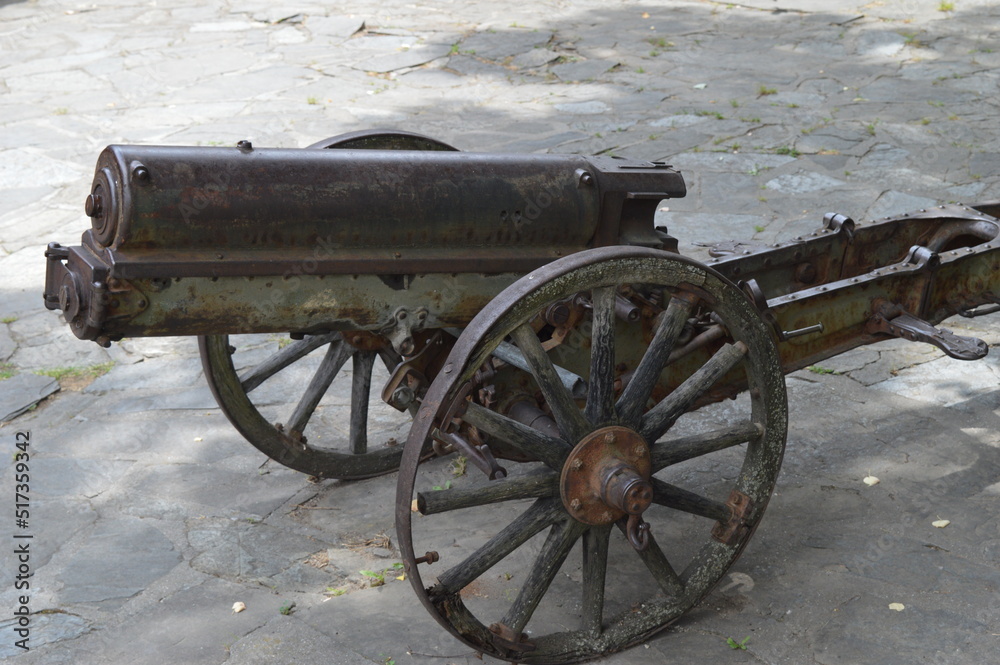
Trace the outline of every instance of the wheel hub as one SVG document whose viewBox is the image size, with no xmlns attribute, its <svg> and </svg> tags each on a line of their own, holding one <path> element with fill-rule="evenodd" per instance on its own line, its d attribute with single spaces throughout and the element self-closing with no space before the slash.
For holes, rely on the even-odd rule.
<svg viewBox="0 0 1000 665">
<path fill-rule="evenodd" d="M 561 472 L 560 487 L 562 501 L 568 512 L 578 521 L 593 525 L 605 525 L 616 521 L 627 515 L 641 515 L 652 501 L 653 491 L 650 481 L 651 463 L 649 446 L 641 435 L 626 427 L 610 426 L 596 430 L 582 439 L 571 452 Z"/>
</svg>

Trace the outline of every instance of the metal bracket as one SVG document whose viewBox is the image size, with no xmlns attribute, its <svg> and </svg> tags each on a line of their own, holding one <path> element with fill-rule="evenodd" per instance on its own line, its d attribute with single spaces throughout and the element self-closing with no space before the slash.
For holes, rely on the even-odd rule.
<svg viewBox="0 0 1000 665">
<path fill-rule="evenodd" d="M 735 546 L 746 534 L 750 530 L 746 519 L 753 507 L 753 501 L 749 496 L 733 488 L 725 505 L 730 509 L 730 519 L 726 522 L 717 522 L 712 531 L 712 537 L 716 540 L 729 546 Z"/>
<path fill-rule="evenodd" d="M 738 286 L 742 289 L 761 315 L 765 322 L 769 324 L 776 333 L 780 341 L 787 341 L 792 338 L 824 331 L 824 326 L 821 322 L 800 329 L 787 331 L 783 330 L 769 306 L 766 298 L 755 279 L 738 282 Z"/>
<path fill-rule="evenodd" d="M 381 333 L 389 340 L 395 350 L 402 356 L 407 356 L 413 353 L 415 347 L 412 333 L 418 332 L 423 329 L 428 315 L 428 309 L 421 307 L 412 311 L 405 307 L 400 307 L 394 312 L 392 321 L 382 329 Z"/>
<path fill-rule="evenodd" d="M 856 224 L 853 219 L 842 214 L 830 212 L 825 214 L 823 219 L 824 227 L 823 225 L 824 232 L 842 233 L 846 238 L 849 244 L 853 241 Z"/>
<path fill-rule="evenodd" d="M 463 455 L 492 480 L 507 478 L 506 468 L 500 466 L 487 445 L 474 445 L 465 440 L 462 436 L 456 433 L 443 433 L 436 428 L 431 434 L 435 439 L 451 447 L 456 451 Z"/>
<path fill-rule="evenodd" d="M 392 371 L 390 377 L 383 388 L 381 395 L 383 401 L 400 411 L 405 411 L 416 401 L 422 399 L 430 383 L 426 376 L 428 368 L 443 349 L 441 331 L 435 333 L 426 343 L 420 352 L 401 362 Z"/>
<path fill-rule="evenodd" d="M 936 328 L 929 323 L 907 312 L 897 304 L 882 302 L 866 326 L 869 333 L 882 333 L 908 340 L 929 343 L 939 348 L 950 357 L 961 360 L 978 360 L 988 355 L 989 347 L 983 340 L 973 337 L 956 335 L 949 330 Z"/>
<path fill-rule="evenodd" d="M 495 623 L 489 626 L 490 633 L 493 633 L 492 640 L 495 645 L 511 652 L 520 653 L 534 651 L 537 647 L 528 640 L 527 634 L 523 633 L 515 635 L 513 630 L 503 623 Z"/>
</svg>

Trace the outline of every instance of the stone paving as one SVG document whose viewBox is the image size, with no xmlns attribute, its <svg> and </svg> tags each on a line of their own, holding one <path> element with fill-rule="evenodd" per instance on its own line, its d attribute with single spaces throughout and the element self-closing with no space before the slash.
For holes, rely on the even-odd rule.
<svg viewBox="0 0 1000 665">
<path fill-rule="evenodd" d="M 402 581 L 372 588 L 362 570 L 390 570 L 399 559 L 392 519 L 394 476 L 351 483 L 318 482 L 269 462 L 238 436 L 211 401 L 192 339 L 127 340 L 106 349 L 76 340 L 58 316 L 41 307 L 45 242 L 76 244 L 89 223 L 81 210 L 97 154 L 107 144 L 231 145 L 248 138 L 257 146 L 300 147 L 341 132 L 388 126 L 425 133 L 467 150 L 596 153 L 667 160 L 683 171 L 690 192 L 658 213 L 689 255 L 705 257 L 704 243 L 729 239 L 771 243 L 813 230 L 831 208 L 862 220 L 945 202 L 1000 199 L 1000 133 L 997 122 L 1000 9 L 988 0 L 663 2 L 384 2 L 297 3 L 280 10 L 268 3 L 2 1 L 0 9 L 0 348 L 0 428 L 5 551 L 0 577 L 0 657 L 18 665 L 66 663 L 471 663 L 477 656 L 438 627 Z M 706 601 L 658 638 L 605 661 L 619 663 L 921 663 L 974 665 L 995 661 L 1000 639 L 1000 400 L 997 353 L 970 365 L 943 358 L 935 349 L 898 342 L 860 349 L 824 363 L 826 373 L 798 372 L 787 378 L 792 421 L 782 477 L 763 524 L 741 560 Z M 15 431 L 31 431 L 31 651 L 14 645 L 13 466 Z M 949 322 L 998 345 L 997 317 Z M 744 650 L 726 645 L 750 637 Z"/>
</svg>

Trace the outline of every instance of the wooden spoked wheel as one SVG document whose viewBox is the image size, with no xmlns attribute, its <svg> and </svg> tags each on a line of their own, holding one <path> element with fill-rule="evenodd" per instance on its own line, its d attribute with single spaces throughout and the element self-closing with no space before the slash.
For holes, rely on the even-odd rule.
<svg viewBox="0 0 1000 665">
<path fill-rule="evenodd" d="M 583 251 L 542 267 L 511 285 L 469 324 L 422 402 L 406 445 L 398 483 L 397 533 L 411 582 L 425 606 L 443 626 L 470 646 L 505 660 L 529 663 L 565 663 L 589 659 L 639 643 L 675 620 L 707 594 L 741 553 L 759 522 L 772 491 L 783 454 L 787 424 L 786 388 L 771 330 L 739 289 L 711 268 L 677 255 L 634 246 Z M 455 441 L 457 437 L 489 448 L 505 469 L 490 481 L 470 464 L 416 463 L 430 438 Z M 584 313 L 568 333 L 558 327 L 568 319 L 552 307 L 583 307 Z M 586 380 L 585 400 L 568 387 L 567 371 Z M 512 347 L 521 360 L 510 363 Z"/>
<path fill-rule="evenodd" d="M 288 467 L 319 478 L 359 479 L 393 472 L 398 468 L 403 446 L 394 444 L 406 434 L 409 418 L 378 402 L 382 384 L 372 378 L 381 374 L 379 363 L 390 371 L 402 360 L 387 342 L 375 335 L 348 331 L 304 336 L 237 372 L 232 358 L 243 351 L 237 346 L 258 346 L 270 336 L 243 336 L 213 335 L 198 338 L 205 376 L 220 408 L 239 432 L 266 456 Z M 443 142 L 409 132 L 385 130 L 347 133 L 309 145 L 311 149 L 456 150 Z M 328 397 L 332 384 L 341 375 L 351 381 L 349 418 L 336 417 L 322 423 L 323 412 L 345 406 Z M 371 423 L 370 402 L 381 412 Z M 279 399 L 273 394 L 276 383 L 286 392 Z M 287 408 L 281 413 L 274 403 L 281 402 Z M 272 339 L 271 348 L 279 347 Z"/>
<path fill-rule="evenodd" d="M 359 479 L 389 473 L 398 468 L 402 445 L 409 418 L 385 406 L 377 432 L 370 432 L 370 401 L 380 388 L 380 383 L 373 380 L 377 360 L 390 372 L 401 359 L 392 349 L 367 350 L 353 347 L 340 332 L 321 335 L 309 335 L 280 349 L 238 372 L 232 360 L 240 353 L 253 354 L 252 347 L 263 343 L 269 348 L 278 348 L 278 342 L 266 340 L 267 336 L 206 336 L 199 338 L 204 373 L 220 407 L 239 433 L 268 457 L 288 467 L 319 478 Z M 351 381 L 350 405 L 338 404 L 326 395 L 339 374 Z M 236 344 L 251 345 L 249 350 L 238 349 Z M 346 407 L 350 414 L 345 423 L 342 414 Z M 325 412 L 333 412 L 330 418 L 324 418 Z"/>
</svg>

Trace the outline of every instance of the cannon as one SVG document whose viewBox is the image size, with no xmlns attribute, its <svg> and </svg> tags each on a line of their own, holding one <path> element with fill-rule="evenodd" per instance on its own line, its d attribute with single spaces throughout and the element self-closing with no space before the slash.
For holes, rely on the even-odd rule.
<svg viewBox="0 0 1000 665">
<path fill-rule="evenodd" d="M 126 336 L 198 335 L 207 380 L 223 411 L 242 435 L 273 460 L 317 477 L 354 479 L 397 470 L 396 532 L 407 576 L 420 600 L 443 627 L 477 650 L 514 663 L 566 663 L 589 659 L 640 643 L 684 614 L 708 593 L 744 550 L 767 507 L 783 457 L 788 419 L 784 375 L 856 347 L 894 337 L 934 344 L 954 359 L 975 361 L 988 353 L 987 344 L 936 326 L 951 315 L 977 316 L 1000 309 L 1000 203 L 948 205 L 864 224 L 831 212 L 813 234 L 772 246 L 720 242 L 706 264 L 678 254 L 677 241 L 653 220 L 660 201 L 685 195 L 683 176 L 666 164 L 602 156 L 467 154 L 439 141 L 407 132 L 383 131 L 342 135 L 300 150 L 259 149 L 244 141 L 232 148 L 110 146 L 100 156 L 86 210 L 93 223 L 79 246 L 48 245 L 45 306 L 61 310 L 76 336 L 106 345 Z M 404 446 L 372 442 L 368 402 L 373 392 L 411 422 Z M 317 422 L 322 400 L 339 374 L 351 380 L 351 415 L 340 437 Z M 293 372 L 301 395 L 289 417 L 274 423 L 267 406 L 252 399 L 263 386 Z M 245 335 L 289 334 L 271 354 L 236 364 Z M 440 466 L 456 456 L 470 469 L 441 487 Z M 570 608 L 552 604 L 550 590 L 570 585 L 579 602 Z M 450 525 L 444 543 L 434 523 Z"/>
</svg>

